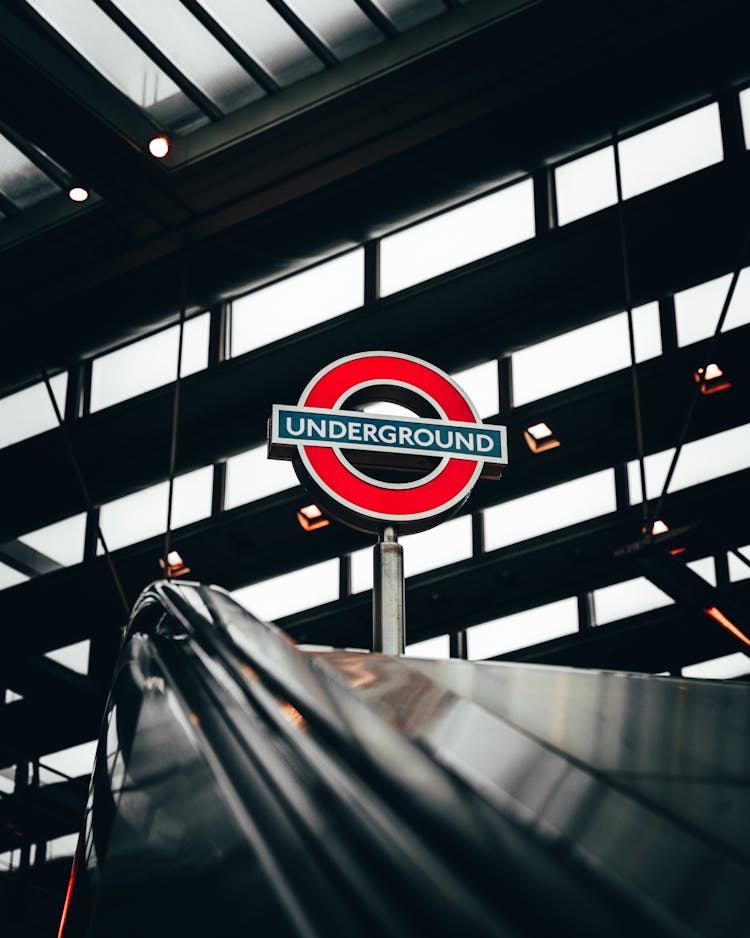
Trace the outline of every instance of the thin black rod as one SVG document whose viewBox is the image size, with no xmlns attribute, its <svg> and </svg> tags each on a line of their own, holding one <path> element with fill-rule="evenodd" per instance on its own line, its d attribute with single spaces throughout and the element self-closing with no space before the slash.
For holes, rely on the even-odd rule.
<svg viewBox="0 0 750 938">
<path fill-rule="evenodd" d="M 215 122 L 224 116 L 218 106 L 199 88 L 146 36 L 131 21 L 111 0 L 93 0 L 111 20 L 159 67 L 202 112 Z"/>
<path fill-rule="evenodd" d="M 266 93 L 270 94 L 280 90 L 280 86 L 269 72 L 240 45 L 208 12 L 197 0 L 180 0 L 189 11 L 259 85 Z"/>
<path fill-rule="evenodd" d="M 331 66 L 338 64 L 338 60 L 331 50 L 309 26 L 289 7 L 281 0 L 267 0 L 268 4 L 280 15 L 299 37 L 320 60 L 324 65 Z"/>
<path fill-rule="evenodd" d="M 383 11 L 376 6 L 371 0 L 353 0 L 356 4 L 369 20 L 387 37 L 392 38 L 398 35 L 398 31 L 394 24 Z"/>
<path fill-rule="evenodd" d="M 40 367 L 40 373 L 43 379 L 49 398 L 62 433 L 64 442 L 80 488 L 88 514 L 94 511 L 94 506 L 68 431 L 53 391 L 47 371 L 44 367 Z M 97 535 L 105 555 L 105 559 L 121 603 L 126 616 L 130 616 L 130 606 L 112 556 L 109 550 L 100 524 L 97 519 Z"/>
<path fill-rule="evenodd" d="M 186 237 L 183 253 L 179 322 L 177 372 L 174 388 L 170 445 L 167 520 L 165 535 L 163 559 L 165 578 L 170 579 L 170 566 L 168 561 L 170 550 L 174 484 L 174 479 L 176 464 L 181 382 L 181 375 L 183 351 L 184 328 L 187 302 L 187 286 L 190 238 Z"/>
<path fill-rule="evenodd" d="M 642 512 L 646 535 L 650 532 L 648 525 L 649 517 L 645 470 L 645 454 L 640 391 L 636 358 L 629 260 L 625 227 L 624 210 L 618 136 L 616 131 L 613 135 L 613 144 L 618 205 L 618 227 L 624 292 L 627 316 L 630 359 L 630 371 L 637 450 L 642 491 Z"/>
<path fill-rule="evenodd" d="M 730 548 L 730 553 L 731 553 L 744 564 L 750 568 L 750 560 L 741 553 L 741 552 L 734 548 Z"/>
</svg>

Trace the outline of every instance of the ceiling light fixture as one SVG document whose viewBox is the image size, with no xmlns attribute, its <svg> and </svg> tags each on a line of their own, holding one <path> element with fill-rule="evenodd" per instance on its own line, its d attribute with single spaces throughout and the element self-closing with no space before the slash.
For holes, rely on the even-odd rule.
<svg viewBox="0 0 750 938">
<path fill-rule="evenodd" d="M 731 383 L 726 377 L 723 371 L 718 364 L 714 362 L 699 368 L 694 372 L 694 379 L 700 386 L 700 392 L 704 395 L 710 395 L 731 388 Z"/>
<path fill-rule="evenodd" d="M 162 569 L 166 569 L 168 578 L 178 577 L 190 573 L 190 568 L 186 566 L 180 554 L 177 550 L 171 550 L 167 555 L 166 565 L 163 557 L 159 559 L 159 564 Z"/>
<path fill-rule="evenodd" d="M 554 435 L 548 424 L 544 422 L 540 422 L 530 426 L 524 430 L 524 437 L 527 444 L 532 453 L 538 454 L 560 446 L 560 442 Z"/>
<path fill-rule="evenodd" d="M 69 198 L 73 201 L 79 203 L 87 201 L 89 197 L 89 193 L 88 190 L 80 186 L 74 186 L 69 189 L 68 194 Z"/>
<path fill-rule="evenodd" d="M 666 533 L 669 531 L 669 527 L 664 521 L 660 519 L 656 519 L 653 523 L 651 533 L 654 536 Z"/>
<path fill-rule="evenodd" d="M 170 143 L 168 137 L 160 135 L 153 138 L 149 141 L 148 148 L 151 155 L 156 158 L 159 159 L 166 157 L 170 149 Z"/>
<path fill-rule="evenodd" d="M 331 523 L 324 515 L 321 509 L 315 504 L 310 504 L 299 509 L 296 513 L 297 519 L 301 527 L 306 531 L 313 531 L 327 526 Z"/>
</svg>

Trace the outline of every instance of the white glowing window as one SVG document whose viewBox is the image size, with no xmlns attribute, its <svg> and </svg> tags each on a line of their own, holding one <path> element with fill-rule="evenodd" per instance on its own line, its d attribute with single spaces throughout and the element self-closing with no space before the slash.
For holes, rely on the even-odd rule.
<svg viewBox="0 0 750 938">
<path fill-rule="evenodd" d="M 228 509 L 297 486 L 299 483 L 290 462 L 278 460 L 268 460 L 267 446 L 263 445 L 227 459 L 224 508 Z"/>
<path fill-rule="evenodd" d="M 231 355 L 236 356 L 306 329 L 364 305 L 364 251 L 360 248 L 286 278 L 233 301 L 231 316 Z"/>
<path fill-rule="evenodd" d="M 469 660 L 480 660 L 490 658 L 578 632 L 578 615 L 577 600 L 572 597 L 496 619 L 467 629 L 467 650 Z"/>
<path fill-rule="evenodd" d="M 682 673 L 684 677 L 711 679 L 729 679 L 746 675 L 750 675 L 750 658 L 741 652 L 732 654 L 709 660 L 682 668 Z"/>
<path fill-rule="evenodd" d="M 179 342 L 179 326 L 174 326 L 94 359 L 92 365 L 90 410 L 94 412 L 172 382 L 176 380 Z M 185 377 L 207 367 L 210 318 L 208 313 L 186 320 L 184 328 L 181 376 Z"/>
<path fill-rule="evenodd" d="M 746 148 L 750 148 L 750 88 L 746 88 L 740 92 L 739 98 L 740 102 L 743 126 L 745 142 Z"/>
<path fill-rule="evenodd" d="M 11 766 L 1 769 L 0 770 L 0 792 L 7 794 L 12 794 L 15 788 L 15 766 Z"/>
<path fill-rule="evenodd" d="M 100 510 L 100 525 L 109 549 L 114 550 L 163 533 L 166 529 L 168 504 L 168 482 L 166 481 L 103 505 Z M 209 466 L 175 477 L 174 484 L 172 515 L 172 528 L 176 529 L 209 516 L 211 512 L 213 468 Z M 101 554 L 101 544 L 97 550 Z"/>
<path fill-rule="evenodd" d="M 411 644 L 407 644 L 405 650 L 405 656 L 409 657 L 435 659 L 448 659 L 450 656 L 450 649 L 449 636 L 446 634 Z"/>
<path fill-rule="evenodd" d="M 486 418 L 498 414 L 499 407 L 498 364 L 496 360 L 487 362 L 453 374 L 453 378 L 466 393 L 476 408 L 480 418 Z"/>
<path fill-rule="evenodd" d="M 745 563 L 731 552 L 728 555 L 729 580 L 733 582 L 750 578 L 750 565 Z M 738 549 L 738 553 L 750 561 L 750 545 Z"/>
<path fill-rule="evenodd" d="M 339 595 L 339 563 L 337 559 L 332 559 L 260 582 L 237 590 L 232 593 L 233 598 L 261 620 L 272 621 L 337 599 Z"/>
<path fill-rule="evenodd" d="M 728 274 L 677 293 L 674 297 L 678 346 L 684 346 L 711 337 L 715 332 L 733 275 Z M 750 323 L 750 268 L 746 268 L 741 271 L 722 329 L 722 333 L 746 324 Z"/>
<path fill-rule="evenodd" d="M 616 510 L 614 470 L 609 469 L 551 487 L 486 509 L 484 513 L 485 533 L 485 547 L 489 551 L 612 512 Z"/>
<path fill-rule="evenodd" d="M 0 448 L 4 447 L 57 427 L 58 422 L 44 382 L 39 382 L 29 387 L 0 399 Z M 50 382 L 54 396 L 61 414 L 64 414 L 67 383 L 67 373 L 61 373 L 51 378 Z"/>
<path fill-rule="evenodd" d="M 620 156 L 623 196 L 626 199 L 697 171 L 721 161 L 724 156 L 718 104 L 713 103 L 624 140 L 620 144 Z"/>
<path fill-rule="evenodd" d="M 382 239 L 380 246 L 380 294 L 385 296 L 534 237 L 535 229 L 533 186 L 530 178 L 491 194 L 455 208 Z"/>
<path fill-rule="evenodd" d="M 29 577 L 4 563 L 0 562 L 0 590 L 16 585 L 29 579 Z"/>
<path fill-rule="evenodd" d="M 617 192 L 613 146 L 608 146 L 557 167 L 555 171 L 555 182 L 558 222 L 560 226 L 617 203 Z"/>
<path fill-rule="evenodd" d="M 400 538 L 404 554 L 404 576 L 409 577 L 472 557 L 472 516 L 466 515 L 450 520 L 430 530 L 414 534 L 406 535 Z M 356 593 L 372 589 L 373 581 L 373 548 L 365 548 L 351 554 L 351 593 Z"/>
<path fill-rule="evenodd" d="M 518 351 L 512 357 L 513 404 L 519 406 L 595 379 L 630 366 L 630 358 L 627 313 L 623 312 Z M 633 309 L 633 318 L 636 360 L 640 362 L 659 356 L 662 352 L 658 304 L 653 302 Z"/>
<path fill-rule="evenodd" d="M 593 591 L 594 617 L 597 625 L 602 625 L 672 604 L 673 600 L 644 576 Z"/>
<path fill-rule="evenodd" d="M 88 673 L 90 650 L 90 640 L 85 640 L 45 653 L 46 657 L 76 672 L 84 675 Z"/>
<path fill-rule="evenodd" d="M 5 703 L 7 704 L 12 703 L 17 701 L 21 701 L 25 698 L 20 694 L 10 689 L 6 689 L 5 694 Z"/>
<path fill-rule="evenodd" d="M 64 566 L 69 566 L 82 562 L 83 557 L 86 521 L 86 514 L 80 514 L 21 536 L 19 540 L 40 553 Z"/>
<path fill-rule="evenodd" d="M 704 579 L 706 582 L 715 587 L 717 582 L 716 577 L 715 563 L 713 557 L 705 557 L 687 563 L 687 567 Z"/>
<path fill-rule="evenodd" d="M 669 488 L 673 492 L 750 467 L 750 423 L 684 444 Z M 674 451 L 671 449 L 645 457 L 645 466 L 647 497 L 651 499 L 660 496 Z M 637 461 L 628 462 L 628 475 L 631 505 L 642 501 L 639 465 Z"/>
<path fill-rule="evenodd" d="M 49 754 L 41 755 L 40 760 L 40 785 L 49 784 L 62 781 L 67 777 L 74 778 L 91 773 L 96 753 L 97 741 L 95 740 Z"/>
<path fill-rule="evenodd" d="M 45 855 L 46 861 L 67 857 L 72 857 L 75 853 L 79 835 L 76 833 L 72 833 L 47 841 Z"/>
</svg>

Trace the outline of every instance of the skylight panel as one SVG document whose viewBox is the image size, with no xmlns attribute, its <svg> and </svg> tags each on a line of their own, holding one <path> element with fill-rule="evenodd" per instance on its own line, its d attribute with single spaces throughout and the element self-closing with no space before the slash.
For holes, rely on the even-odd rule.
<svg viewBox="0 0 750 938">
<path fill-rule="evenodd" d="M 405 652 L 405 657 L 423 658 L 430 659 L 448 659 L 450 656 L 450 639 L 448 634 L 444 634 L 433 638 L 406 645 Z"/>
<path fill-rule="evenodd" d="M 57 427 L 58 422 L 44 382 L 38 382 L 23 390 L 0 398 L 0 448 L 4 447 Z M 60 412 L 64 413 L 67 384 L 67 371 L 50 378 L 52 390 Z"/>
<path fill-rule="evenodd" d="M 346 59 L 382 41 L 385 37 L 365 15 L 353 0 L 286 0 L 286 5 L 319 37 L 338 59 Z"/>
<path fill-rule="evenodd" d="M 23 543 L 63 566 L 70 566 L 82 562 L 83 558 L 85 532 L 86 524 L 86 514 L 82 513 L 21 536 L 19 540 Z"/>
<path fill-rule="evenodd" d="M 206 123 L 210 120 L 147 55 L 91 0 L 26 0 L 81 55 L 105 78 L 136 104 L 143 108 L 158 122 L 175 131 L 185 132 Z"/>
<path fill-rule="evenodd" d="M 0 561 L 0 590 L 16 585 L 29 579 L 28 576 Z"/>
<path fill-rule="evenodd" d="M 593 591 L 594 612 L 596 625 L 602 625 L 672 604 L 675 601 L 645 577 L 638 577 L 627 581 L 598 589 Z"/>
<path fill-rule="evenodd" d="M 270 621 L 338 599 L 339 593 L 339 563 L 337 559 L 331 559 L 236 590 L 232 594 L 233 598 L 261 620 Z"/>
<path fill-rule="evenodd" d="M 577 599 L 567 598 L 559 601 L 503 617 L 471 627 L 467 631 L 467 641 L 468 659 L 479 660 L 490 658 L 578 632 L 578 620 Z"/>
<path fill-rule="evenodd" d="M 727 274 L 720 277 L 676 293 L 674 297 L 678 345 L 681 347 L 711 337 L 715 332 L 733 275 Z M 745 268 L 740 273 L 722 329 L 723 333 L 750 323 L 750 268 Z"/>
<path fill-rule="evenodd" d="M 52 196 L 61 193 L 56 183 L 43 172 L 4 136 L 0 135 L 0 192 L 20 210 L 27 209 Z"/>
<path fill-rule="evenodd" d="M 246 0 L 241 4 L 233 0 L 200 0 L 201 4 L 224 30 L 257 62 L 265 69 L 280 86 L 284 87 L 323 69 L 323 64 L 287 23 L 266 0 Z"/>
<path fill-rule="evenodd" d="M 608 146 L 558 166 L 554 171 L 558 221 L 561 226 L 617 203 L 617 192 L 613 146 Z"/>
<path fill-rule="evenodd" d="M 226 473 L 224 506 L 226 510 L 300 485 L 290 461 L 268 460 L 267 446 L 263 444 L 245 452 L 228 458 L 226 462 Z"/>
<path fill-rule="evenodd" d="M 263 96 L 264 92 L 247 72 L 189 11 L 179 0 L 159 0 L 158 4 L 150 0 L 113 0 L 116 4 L 144 35 L 166 55 L 188 79 L 222 111 L 228 113 Z"/>
</svg>

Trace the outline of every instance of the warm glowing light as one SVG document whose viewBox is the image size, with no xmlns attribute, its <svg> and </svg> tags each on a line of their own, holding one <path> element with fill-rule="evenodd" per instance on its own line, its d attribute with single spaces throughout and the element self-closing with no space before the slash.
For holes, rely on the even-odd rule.
<svg viewBox="0 0 750 938">
<path fill-rule="evenodd" d="M 330 522 L 324 515 L 321 509 L 316 504 L 310 504 L 299 509 L 296 514 L 300 526 L 306 531 L 313 531 L 328 526 Z"/>
<path fill-rule="evenodd" d="M 652 525 L 651 534 L 654 535 L 659 535 L 668 532 L 669 528 L 667 524 L 661 519 L 656 519 Z"/>
<path fill-rule="evenodd" d="M 86 201 L 89 197 L 89 193 L 87 189 L 79 186 L 74 186 L 69 189 L 68 195 L 70 199 L 75 202 L 81 203 Z"/>
<path fill-rule="evenodd" d="M 737 638 L 745 644 L 750 646 L 750 639 L 716 607 L 714 606 L 702 610 L 708 615 L 721 625 Z"/>
<path fill-rule="evenodd" d="M 534 453 L 541 453 L 560 446 L 560 442 L 554 435 L 550 427 L 544 422 L 540 422 L 531 426 L 524 430 L 524 438 L 530 450 Z"/>
<path fill-rule="evenodd" d="M 704 376 L 706 380 L 712 380 L 722 376 L 723 372 L 719 366 L 715 363 L 709 363 L 706 368 Z"/>
<path fill-rule="evenodd" d="M 732 386 L 730 381 L 725 378 L 724 372 L 716 362 L 708 364 L 705 368 L 701 367 L 694 372 L 694 378 L 696 382 L 700 384 L 700 390 L 703 395 L 710 395 L 727 389 Z"/>
<path fill-rule="evenodd" d="M 78 850 L 76 849 L 73 860 L 63 908 L 58 933 L 57 938 L 62 938 L 64 932 L 69 910 L 74 885 L 77 871 L 77 866 Z"/>
<path fill-rule="evenodd" d="M 154 157 L 159 159 L 164 158 L 169 152 L 170 146 L 169 139 L 165 136 L 161 135 L 151 139 L 148 145 L 149 152 Z"/>
<path fill-rule="evenodd" d="M 539 440 L 552 436 L 552 431 L 545 422 L 540 422 L 529 427 L 528 432 L 535 440 Z"/>
</svg>

